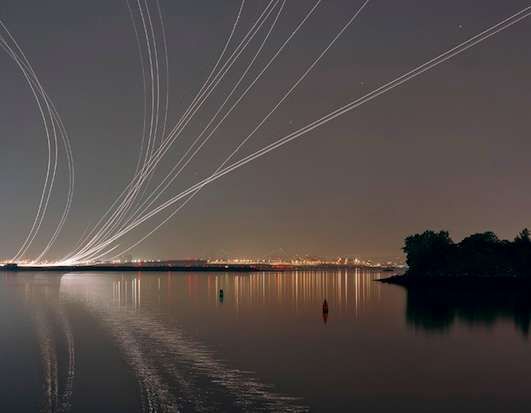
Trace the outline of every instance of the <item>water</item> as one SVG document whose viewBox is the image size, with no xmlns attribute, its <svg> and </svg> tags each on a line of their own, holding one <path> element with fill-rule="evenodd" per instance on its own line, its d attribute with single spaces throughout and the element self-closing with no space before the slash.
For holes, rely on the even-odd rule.
<svg viewBox="0 0 531 413">
<path fill-rule="evenodd" d="M 0 275 L 0 397 L 1 411 L 42 412 L 272 411 L 465 412 L 531 411 L 531 353 L 528 340 L 530 305 L 523 298 L 494 295 L 479 299 L 472 294 L 420 292 L 372 281 L 385 274 L 341 271 L 335 272 L 228 274 L 187 273 L 101 273 L 73 274 L 25 273 Z M 329 304 L 328 318 L 321 312 L 324 298 Z"/>
</svg>

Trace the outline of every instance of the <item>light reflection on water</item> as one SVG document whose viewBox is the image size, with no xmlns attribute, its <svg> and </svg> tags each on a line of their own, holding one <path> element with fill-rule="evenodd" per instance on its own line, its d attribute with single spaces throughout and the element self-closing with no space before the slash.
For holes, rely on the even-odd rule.
<svg viewBox="0 0 531 413">
<path fill-rule="evenodd" d="M 62 278 L 61 291 L 70 300 L 83 303 L 104 321 L 138 379 L 145 411 L 175 411 L 181 409 L 200 411 L 213 411 L 230 406 L 230 410 L 257 411 L 277 411 L 294 412 L 308 409 L 298 404 L 296 398 L 273 393 L 269 386 L 260 382 L 251 374 L 227 366 L 214 355 L 201 343 L 190 337 L 178 326 L 168 327 L 143 309 L 142 303 L 161 302 L 161 295 L 170 302 L 173 298 L 172 285 L 173 274 L 168 274 L 165 285 L 161 278 L 150 275 L 125 276 L 112 280 L 112 290 L 107 288 L 109 284 L 107 278 L 89 279 L 85 283 L 75 276 Z M 112 291 L 112 299 L 106 296 Z M 189 275 L 185 281 L 191 281 Z M 166 294 L 160 294 L 164 288 Z M 177 388 L 180 395 L 175 395 Z"/>
<path fill-rule="evenodd" d="M 238 314 L 242 305 L 284 305 L 290 307 L 296 312 L 303 306 L 325 299 L 334 303 L 334 311 L 342 313 L 347 312 L 357 315 L 367 301 L 376 302 L 381 299 L 381 284 L 373 281 L 382 277 L 382 273 L 370 272 L 363 272 L 359 271 L 271 273 L 267 272 L 248 274 L 207 274 L 199 273 L 183 275 L 176 279 L 172 273 L 161 275 L 148 274 L 124 275 L 112 279 L 112 300 L 114 304 L 135 309 L 142 307 L 142 302 L 153 306 L 155 298 L 158 304 L 167 303 L 177 300 L 184 290 L 189 299 L 205 300 L 214 306 L 231 305 Z M 219 292 L 221 288 L 225 293 L 221 301 Z"/>
<path fill-rule="evenodd" d="M 201 273 L 169 273 L 3 274 L 0 279 L 0 326 L 6 334 L 0 338 L 0 354 L 4 354 L 3 382 L 8 384 L 0 389 L 3 411 L 83 412 L 248 411 L 362 411 L 381 412 L 406 410 L 415 412 L 432 411 L 529 411 L 531 399 L 526 390 L 531 371 L 531 357 L 526 336 L 531 312 L 520 293 L 517 301 L 502 294 L 478 295 L 411 291 L 373 281 L 388 274 L 353 271 L 323 271 L 243 274 Z M 325 317 L 321 308 L 326 298 L 330 313 Z"/>
</svg>

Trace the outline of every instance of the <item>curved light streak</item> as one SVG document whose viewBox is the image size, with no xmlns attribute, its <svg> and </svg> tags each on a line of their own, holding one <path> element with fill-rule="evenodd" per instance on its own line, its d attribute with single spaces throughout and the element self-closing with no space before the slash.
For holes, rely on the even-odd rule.
<svg viewBox="0 0 531 413">
<path fill-rule="evenodd" d="M 21 48 L 4 23 L 0 19 L 0 25 L 14 46 L 9 45 L 7 39 L 0 35 L 0 45 L 15 62 L 22 72 L 31 90 L 38 107 L 44 127 L 47 141 L 48 155 L 47 170 L 38 208 L 32 226 L 23 243 L 12 260 L 15 261 L 21 258 L 27 251 L 35 239 L 45 217 L 55 180 L 58 163 L 58 134 L 64 147 L 68 171 L 68 186 L 66 203 L 54 232 L 42 251 L 33 262 L 40 261 L 49 250 L 53 246 L 64 226 L 72 205 L 75 181 L 74 161 L 69 138 L 61 118 L 55 106 L 39 80 L 32 66 Z"/>
<path fill-rule="evenodd" d="M 113 223 L 115 223 L 115 217 L 120 214 L 125 205 L 146 178 L 154 169 L 168 150 L 170 146 L 180 135 L 195 114 L 212 93 L 215 87 L 222 81 L 224 77 L 263 25 L 275 6 L 280 0 L 271 0 L 270 2 L 245 36 L 238 45 L 213 78 L 196 100 L 185 113 L 182 118 L 170 133 L 164 142 L 151 159 L 149 166 L 149 170 L 142 173 L 135 177 L 122 193 L 120 197 L 125 196 L 125 197 L 118 209 L 110 216 L 102 227 L 90 241 L 88 241 L 83 249 L 85 250 L 97 242 Z M 105 214 L 107 215 L 112 212 L 110 210 Z M 132 186 L 135 190 L 129 191 Z M 113 204 L 117 205 L 118 200 Z M 79 251 L 75 256 L 83 251 Z M 68 259 L 72 261 L 72 256 Z M 273 8 L 269 7 L 273 4 Z"/>
<path fill-rule="evenodd" d="M 322 117 L 277 140 L 263 148 L 235 162 L 209 177 L 204 179 L 173 197 L 132 223 L 121 231 L 101 244 L 87 251 L 82 257 L 87 257 L 99 253 L 110 244 L 159 213 L 201 188 L 215 181 L 241 167 L 294 140 L 380 96 L 434 68 L 521 21 L 531 15 L 531 6 L 529 6 L 472 37 L 464 41 L 433 58 L 361 97 L 342 106 Z"/>
<path fill-rule="evenodd" d="M 269 118 L 316 66 L 336 42 L 353 23 L 371 0 L 366 0 L 334 37 L 320 54 L 311 64 L 307 69 L 290 88 L 273 108 L 253 130 L 233 151 L 218 167 L 214 173 L 215 174 L 221 170 Z M 303 19 L 292 33 L 277 51 L 259 74 L 216 126 L 198 149 L 192 156 L 196 154 L 217 129 L 223 121 L 234 109 L 252 87 L 260 78 L 267 69 L 281 52 L 310 16 L 320 3 L 318 0 L 314 6 Z M 157 231 L 172 218 L 198 194 L 203 186 L 187 198 L 181 205 L 153 229 L 132 245 L 118 255 L 126 253 L 138 245 Z M 178 172 L 165 187 L 161 190 L 165 191 L 190 160 L 178 171 Z M 157 196 L 140 214 L 145 212 L 161 194 L 161 191 Z M 112 259 L 116 258 L 115 255 Z"/>
<path fill-rule="evenodd" d="M 228 102 L 237 90 L 260 55 L 270 36 L 276 26 L 280 16 L 286 4 L 286 0 L 283 0 L 275 17 L 272 24 L 261 43 L 257 51 L 236 83 L 223 102 L 199 135 L 195 139 L 186 151 L 172 169 L 157 187 L 153 190 L 148 198 L 132 213 L 130 218 L 127 223 L 128 224 L 134 220 L 154 203 L 177 177 L 198 152 L 204 144 L 195 150 L 191 156 L 181 168 L 177 170 L 186 157 L 200 140 L 217 118 Z M 297 27 L 296 32 L 313 12 L 321 0 L 318 0 L 316 4 L 306 16 L 302 23 Z M 250 90 L 257 80 L 256 78 L 251 85 L 246 89 L 245 94 Z M 221 123 L 228 115 L 225 115 L 221 121 L 216 126 L 216 130 Z M 230 112 L 234 109 L 235 105 L 230 108 Z M 242 99 L 242 96 L 237 101 L 238 104 Z M 213 134 L 212 131 L 207 138 Z M 293 34 L 289 38 L 290 40 L 294 34 Z"/>
</svg>

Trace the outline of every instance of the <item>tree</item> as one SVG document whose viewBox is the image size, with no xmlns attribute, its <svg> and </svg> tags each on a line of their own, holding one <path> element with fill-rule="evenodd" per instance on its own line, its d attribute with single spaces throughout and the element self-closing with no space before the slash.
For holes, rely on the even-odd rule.
<svg viewBox="0 0 531 413">
<path fill-rule="evenodd" d="M 531 278 L 531 244 L 530 233 L 528 229 L 524 228 L 515 238 L 513 243 L 512 256 L 512 260 L 514 264 L 515 272 L 521 275 L 525 275 Z"/>
<path fill-rule="evenodd" d="M 417 234 L 407 237 L 403 249 L 407 256 L 407 263 L 411 271 L 417 273 L 443 270 L 447 267 L 448 263 L 449 254 L 452 247 L 453 243 L 447 231 L 441 231 L 437 232 L 429 230 L 421 234 Z"/>
<path fill-rule="evenodd" d="M 430 230 L 407 237 L 403 249 L 406 254 L 409 268 L 408 274 L 419 276 L 428 275 L 446 276 L 444 275 L 463 276 L 510 276 L 531 277 L 531 233 L 526 227 L 515 237 L 514 241 L 501 240 L 491 231 L 473 234 L 465 238 L 455 245 L 446 231 L 435 232 Z"/>
<path fill-rule="evenodd" d="M 481 233 L 473 234 L 462 240 L 459 244 L 459 268 L 458 272 L 471 275 L 499 275 L 507 271 L 509 258 L 507 252 L 506 243 L 500 241 L 496 235 L 490 231 Z"/>
<path fill-rule="evenodd" d="M 518 245 L 530 245 L 531 243 L 530 233 L 528 229 L 524 228 L 514 239 L 514 243 Z"/>
<path fill-rule="evenodd" d="M 469 236 L 464 239 L 459 243 L 461 247 L 465 248 L 478 249 L 488 248 L 496 245 L 500 242 L 498 238 L 495 233 L 491 231 L 481 233 L 473 234 Z"/>
</svg>

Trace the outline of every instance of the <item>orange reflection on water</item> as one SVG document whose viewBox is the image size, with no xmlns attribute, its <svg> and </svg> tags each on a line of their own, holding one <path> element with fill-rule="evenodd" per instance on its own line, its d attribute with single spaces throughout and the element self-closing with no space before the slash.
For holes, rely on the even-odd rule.
<svg viewBox="0 0 531 413">
<path fill-rule="evenodd" d="M 357 315 L 369 301 L 373 303 L 379 301 L 381 293 L 381 285 L 374 280 L 381 278 L 382 274 L 375 272 L 341 270 L 335 272 L 325 271 L 264 272 L 244 274 L 240 273 L 189 273 L 147 274 L 123 275 L 115 277 L 113 281 L 113 303 L 138 309 L 145 305 L 162 305 L 183 304 L 184 300 L 192 306 L 196 304 L 218 306 L 233 306 L 237 313 L 242 307 L 261 305 L 273 306 L 277 305 L 298 312 L 301 308 L 316 305 L 316 309 L 327 299 L 331 313 L 353 312 Z M 219 295 L 223 289 L 223 300 Z"/>
</svg>

